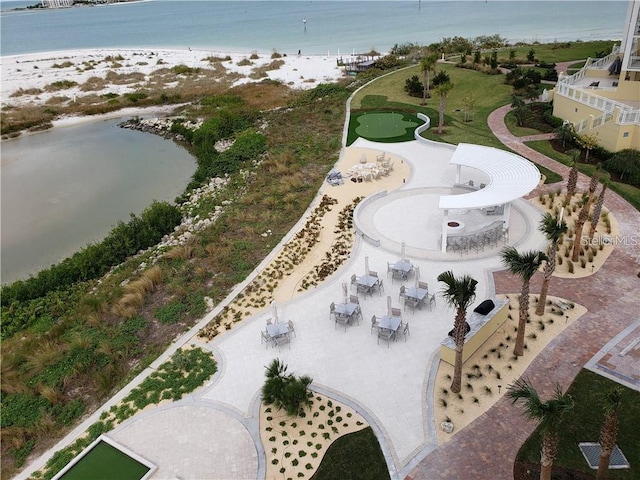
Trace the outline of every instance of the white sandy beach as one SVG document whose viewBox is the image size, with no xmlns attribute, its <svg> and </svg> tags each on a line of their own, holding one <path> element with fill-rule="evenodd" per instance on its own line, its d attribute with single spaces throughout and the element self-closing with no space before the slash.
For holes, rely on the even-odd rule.
<svg viewBox="0 0 640 480">
<path fill-rule="evenodd" d="M 208 69 L 221 65 L 228 74 L 236 74 L 238 78 L 234 80 L 233 85 L 262 80 L 266 77 L 255 79 L 248 78 L 257 68 L 265 67 L 275 60 L 284 62 L 277 68 L 266 72 L 269 79 L 281 82 L 293 88 L 305 89 L 312 88 L 319 83 L 333 81 L 343 76 L 343 69 L 338 67 L 336 56 L 318 55 L 291 55 L 274 58 L 269 54 L 248 52 L 231 54 L 214 50 L 178 49 L 120 48 L 104 49 L 73 50 L 8 56 L 1 57 L 1 99 L 3 106 L 45 105 L 54 96 L 68 97 L 70 101 L 88 93 L 81 86 L 91 78 L 108 79 L 102 90 L 91 90 L 92 94 L 122 94 L 137 91 L 149 81 L 153 72 L 181 65 L 191 68 Z M 110 81 L 114 74 L 127 75 L 136 74 L 140 77 L 137 81 L 124 84 L 116 84 Z M 78 85 L 61 90 L 52 90 L 51 84 L 62 81 L 73 81 Z M 229 56 L 230 60 L 210 62 L 210 58 L 224 59 Z"/>
</svg>

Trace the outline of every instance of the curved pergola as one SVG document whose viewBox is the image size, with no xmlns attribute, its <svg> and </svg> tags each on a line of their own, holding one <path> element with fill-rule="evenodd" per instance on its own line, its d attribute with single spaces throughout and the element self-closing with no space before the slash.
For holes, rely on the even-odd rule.
<svg viewBox="0 0 640 480">
<path fill-rule="evenodd" d="M 442 251 L 446 251 L 448 226 L 449 219 L 448 215 L 450 210 L 477 209 L 505 206 L 500 218 L 508 228 L 510 203 L 529 194 L 538 184 L 540 180 L 540 172 L 532 162 L 518 155 L 495 148 L 469 144 L 459 144 L 450 160 L 450 164 L 457 165 L 456 178 L 455 184 L 461 185 L 461 173 L 462 167 L 474 168 L 486 174 L 488 178 L 486 185 L 473 187 L 481 187 L 467 193 L 452 195 L 441 195 L 439 202 L 439 208 L 444 210 L 442 233 Z"/>
</svg>

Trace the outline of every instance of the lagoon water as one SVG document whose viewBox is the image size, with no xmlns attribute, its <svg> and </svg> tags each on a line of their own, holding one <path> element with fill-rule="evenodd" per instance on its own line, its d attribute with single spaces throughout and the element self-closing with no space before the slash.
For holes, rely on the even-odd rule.
<svg viewBox="0 0 640 480">
<path fill-rule="evenodd" d="M 47 132 L 27 135 L 2 143 L 1 215 L 2 284 L 26 276 L 61 260 L 90 243 L 102 240 L 118 221 L 128 221 L 130 213 L 139 214 L 154 200 L 171 202 L 183 191 L 196 167 L 195 160 L 188 152 L 171 141 L 156 136 L 116 127 L 123 118 L 88 122 L 78 126 L 57 128 Z"/>
<path fill-rule="evenodd" d="M 158 0 L 90 7 L 41 10 L 7 10 L 34 4 L 38 1 L 21 0 L 16 2 L 3 1 L 0 8 L 1 34 L 0 52 L 2 56 L 73 49 L 112 47 L 191 47 L 223 52 L 294 52 L 300 50 L 305 54 L 346 54 L 372 50 L 387 51 L 395 44 L 408 42 L 427 44 L 452 36 L 470 37 L 499 34 L 513 42 L 620 39 L 628 1 L 502 1 L 496 0 L 450 1 L 419 0 L 399 1 L 220 1 Z M 2 144 L 2 282 L 11 281 L 57 262 L 90 242 L 100 241 L 118 220 L 127 220 L 129 212 L 140 213 L 153 199 L 171 200 L 178 195 L 195 169 L 194 159 L 170 142 L 153 136 L 115 128 L 115 120 L 26 136 Z"/>
</svg>

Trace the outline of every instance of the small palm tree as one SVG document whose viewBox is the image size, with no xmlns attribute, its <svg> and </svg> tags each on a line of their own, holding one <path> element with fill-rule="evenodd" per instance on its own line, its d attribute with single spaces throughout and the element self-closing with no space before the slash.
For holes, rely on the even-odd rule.
<svg viewBox="0 0 640 480">
<path fill-rule="evenodd" d="M 609 183 L 606 179 L 602 184 L 602 188 L 594 206 L 589 234 L 589 239 L 592 240 L 594 236 L 601 213 L 604 201 L 605 194 Z"/>
<path fill-rule="evenodd" d="M 551 278 L 556 266 L 556 256 L 558 249 L 560 240 L 567 231 L 567 224 L 559 217 L 555 217 L 549 213 L 545 213 L 540 223 L 539 229 L 547 238 L 550 242 L 547 252 L 547 259 L 543 271 L 544 276 L 541 288 L 539 300 L 535 311 L 536 315 L 540 316 L 544 314 L 547 295 Z"/>
<path fill-rule="evenodd" d="M 618 387 L 614 387 L 606 393 L 604 397 L 603 408 L 605 416 L 604 422 L 601 428 L 599 441 L 601 448 L 597 473 L 596 480 L 602 480 L 607 477 L 611 455 L 615 446 L 617 438 L 618 412 L 622 402 L 622 389 Z"/>
<path fill-rule="evenodd" d="M 556 139 L 562 142 L 562 148 L 564 149 L 567 142 L 571 142 L 573 139 L 575 134 L 574 129 L 572 124 L 568 122 L 563 122 L 563 124 L 554 131 L 555 135 L 556 135 Z"/>
<path fill-rule="evenodd" d="M 589 195 L 585 193 L 581 201 L 581 209 L 578 215 L 577 220 L 575 224 L 575 234 L 573 244 L 572 258 L 572 262 L 577 262 L 579 259 L 580 249 L 582 242 L 582 233 L 584 225 L 588 217 L 590 201 L 589 200 Z"/>
<path fill-rule="evenodd" d="M 585 156 L 585 163 L 589 162 L 590 151 L 598 146 L 598 139 L 597 134 L 586 134 L 580 137 L 579 136 L 579 141 L 582 147 L 586 149 Z"/>
<path fill-rule="evenodd" d="M 279 409 L 283 409 L 290 415 L 299 415 L 303 406 L 312 404 L 310 398 L 312 395 L 308 388 L 312 381 L 309 376 L 296 377 L 292 374 L 287 374 L 287 366 L 280 362 L 276 357 L 266 368 L 266 379 L 262 389 L 262 396 L 263 402 L 267 405 L 274 405 Z"/>
<path fill-rule="evenodd" d="M 426 56 L 421 60 L 420 65 L 420 70 L 423 75 L 423 99 L 421 105 L 426 105 L 426 100 L 429 96 L 429 92 L 430 86 L 429 84 L 430 74 L 437 62 L 437 54 L 428 52 Z"/>
<path fill-rule="evenodd" d="M 501 255 L 503 264 L 514 274 L 519 276 L 522 280 L 522 287 L 519 299 L 519 321 L 514 351 L 514 355 L 518 356 L 522 356 L 524 352 L 525 331 L 529 316 L 529 300 L 530 280 L 542 263 L 547 260 L 547 256 L 541 251 L 532 251 L 520 253 L 512 246 L 507 246 L 502 250 Z"/>
<path fill-rule="evenodd" d="M 562 393 L 560 386 L 556 385 L 553 397 L 545 402 L 541 400 L 536 390 L 527 379 L 520 378 L 507 387 L 506 396 L 515 403 L 519 400 L 524 401 L 525 416 L 530 419 L 539 421 L 539 427 L 542 435 L 541 464 L 540 480 L 551 480 L 551 469 L 557 453 L 558 439 L 558 431 L 565 413 L 573 408 L 574 403 L 570 395 Z"/>
<path fill-rule="evenodd" d="M 444 119 L 444 115 L 446 106 L 446 101 L 448 96 L 454 85 L 450 82 L 446 82 L 438 85 L 435 90 L 440 98 L 439 107 L 439 121 L 438 125 L 437 134 L 443 134 Z"/>
<path fill-rule="evenodd" d="M 452 271 L 445 271 L 438 276 L 437 280 L 445 284 L 442 293 L 447 303 L 456 309 L 456 313 L 454 323 L 454 339 L 456 350 L 453 381 L 450 388 L 452 392 L 459 393 L 461 389 L 464 339 L 466 332 L 466 311 L 475 299 L 477 281 L 469 276 L 455 277 Z"/>
<path fill-rule="evenodd" d="M 571 168 L 568 176 L 567 185 L 567 192 L 566 197 L 564 202 L 564 206 L 566 207 L 575 193 L 578 177 L 578 160 L 580 152 L 574 149 L 567 152 L 572 158 L 571 163 L 570 162 Z"/>
</svg>

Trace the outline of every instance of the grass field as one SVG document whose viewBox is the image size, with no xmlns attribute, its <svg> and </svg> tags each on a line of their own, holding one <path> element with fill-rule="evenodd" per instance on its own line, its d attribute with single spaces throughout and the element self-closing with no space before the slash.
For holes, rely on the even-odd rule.
<svg viewBox="0 0 640 480">
<path fill-rule="evenodd" d="M 578 442 L 597 442 L 604 415 L 600 407 L 603 393 L 620 384 L 583 368 L 568 390 L 575 403 L 574 408 L 568 413 L 563 427 L 560 431 L 560 440 L 557 458 L 555 464 L 572 470 L 594 474 L 587 464 L 578 447 Z M 629 461 L 632 468 L 624 470 L 609 470 L 609 478 L 613 480 L 640 479 L 640 459 L 638 455 L 640 448 L 640 392 L 623 387 L 624 391 L 622 406 L 619 412 L 617 444 Z M 538 428 L 522 446 L 517 457 L 518 461 L 540 463 L 540 453 L 541 437 Z"/>
</svg>

